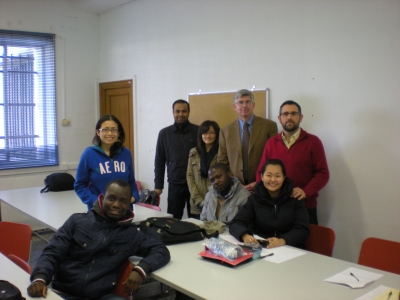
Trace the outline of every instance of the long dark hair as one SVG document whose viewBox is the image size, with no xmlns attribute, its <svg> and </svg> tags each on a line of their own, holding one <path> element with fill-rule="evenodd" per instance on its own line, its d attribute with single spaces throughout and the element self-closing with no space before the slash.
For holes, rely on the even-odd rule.
<svg viewBox="0 0 400 300">
<path fill-rule="evenodd" d="M 125 140 L 125 133 L 123 127 L 121 123 L 114 115 L 110 114 L 101 117 L 97 122 L 95 127 L 96 131 L 93 139 L 92 142 L 94 145 L 101 146 L 101 140 L 99 136 L 97 134 L 97 130 L 99 130 L 104 122 L 107 121 L 111 120 L 115 122 L 118 126 L 119 136 L 117 141 L 111 146 L 110 151 L 110 157 L 114 157 L 119 151 L 120 149 L 124 147 L 123 144 Z"/>
<path fill-rule="evenodd" d="M 202 138 L 202 134 L 206 133 L 210 130 L 211 125 L 215 131 L 216 135 L 216 138 L 213 147 L 216 145 L 218 151 L 219 145 L 219 141 L 220 127 L 215 121 L 207 120 L 200 125 L 198 132 L 197 139 L 197 144 L 196 149 L 199 154 L 205 149 L 205 144 Z"/>
</svg>

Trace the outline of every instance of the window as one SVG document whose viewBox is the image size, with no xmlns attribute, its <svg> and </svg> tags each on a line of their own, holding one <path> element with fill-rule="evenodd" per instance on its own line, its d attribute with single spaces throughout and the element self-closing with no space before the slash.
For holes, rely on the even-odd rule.
<svg viewBox="0 0 400 300">
<path fill-rule="evenodd" d="M 0 170 L 9 169 L 46 166 L 58 165 L 58 155 L 56 121 L 55 75 L 55 35 L 38 33 L 0 30 Z"/>
</svg>

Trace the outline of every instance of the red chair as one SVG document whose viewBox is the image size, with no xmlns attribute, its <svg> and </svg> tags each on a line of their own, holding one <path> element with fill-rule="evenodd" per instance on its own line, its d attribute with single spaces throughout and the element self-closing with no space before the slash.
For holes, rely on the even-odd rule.
<svg viewBox="0 0 400 300">
<path fill-rule="evenodd" d="M 30 250 L 32 231 L 31 227 L 29 225 L 17 223 L 1 221 L 0 224 L 0 252 L 7 256 L 10 254 L 14 254 L 15 255 L 23 260 L 28 261 L 30 254 Z"/>
<path fill-rule="evenodd" d="M 154 210 L 161 211 L 161 208 L 158 206 L 153 205 L 145 203 L 139 203 L 136 205 L 146 207 Z"/>
<path fill-rule="evenodd" d="M 29 274 L 31 274 L 31 268 L 29 264 L 25 261 L 17 256 L 13 254 L 9 254 L 7 257 L 17 265 Z"/>
<path fill-rule="evenodd" d="M 359 257 L 358 264 L 382 270 L 393 273 L 400 274 L 400 243 L 393 241 L 371 237 L 364 240 L 362 244 Z"/>
<path fill-rule="evenodd" d="M 116 287 L 114 290 L 114 293 L 118 295 L 127 299 L 130 299 L 129 295 L 125 294 L 124 289 L 125 287 L 123 283 L 124 283 L 129 276 L 129 275 L 132 271 L 132 265 L 130 261 L 127 261 L 121 266 L 119 276 Z"/>
<path fill-rule="evenodd" d="M 335 240 L 335 232 L 330 228 L 313 224 L 310 224 L 310 235 L 305 243 L 308 251 L 314 252 L 320 254 L 328 256 L 332 256 Z"/>
</svg>

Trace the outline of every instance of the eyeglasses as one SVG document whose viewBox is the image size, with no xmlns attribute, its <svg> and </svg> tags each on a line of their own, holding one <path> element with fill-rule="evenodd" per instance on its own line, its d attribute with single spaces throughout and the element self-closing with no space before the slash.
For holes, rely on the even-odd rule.
<svg viewBox="0 0 400 300">
<path fill-rule="evenodd" d="M 248 100 L 244 101 L 237 101 L 234 103 L 240 106 L 249 105 L 254 101 Z"/>
<path fill-rule="evenodd" d="M 208 136 L 216 135 L 216 133 L 214 132 L 205 132 L 207 133 L 203 133 L 202 136 L 205 136 L 210 135 Z"/>
<path fill-rule="evenodd" d="M 108 133 L 110 132 L 114 134 L 118 133 L 119 132 L 118 129 L 114 128 L 100 128 L 99 131 L 104 133 Z"/>
<path fill-rule="evenodd" d="M 283 112 L 285 113 L 281 113 L 280 115 L 286 117 L 288 117 L 290 115 L 294 117 L 298 116 L 299 115 L 301 114 L 298 112 Z"/>
</svg>

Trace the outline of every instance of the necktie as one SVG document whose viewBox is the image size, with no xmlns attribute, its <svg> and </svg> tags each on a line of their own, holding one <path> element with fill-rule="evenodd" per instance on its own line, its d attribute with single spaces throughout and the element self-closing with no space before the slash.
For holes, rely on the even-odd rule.
<svg viewBox="0 0 400 300">
<path fill-rule="evenodd" d="M 249 156 L 248 155 L 249 145 L 250 133 L 248 128 L 249 124 L 246 122 L 244 125 L 243 129 L 242 148 L 243 168 L 243 175 L 245 183 L 248 184 L 248 160 Z"/>
</svg>

